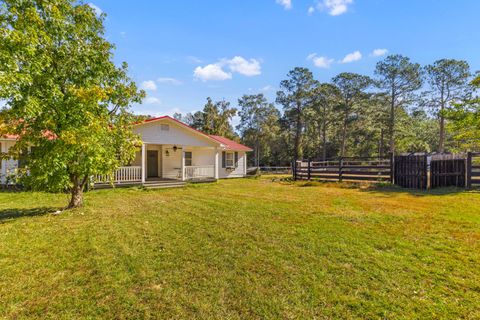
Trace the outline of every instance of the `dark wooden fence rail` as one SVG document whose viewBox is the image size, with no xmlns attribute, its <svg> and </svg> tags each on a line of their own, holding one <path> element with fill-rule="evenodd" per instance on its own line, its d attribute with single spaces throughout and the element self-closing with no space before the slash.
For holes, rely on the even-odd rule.
<svg viewBox="0 0 480 320">
<path fill-rule="evenodd" d="M 354 181 L 377 182 L 391 182 L 392 176 L 392 163 L 391 158 L 358 158 L 343 158 L 324 161 L 298 160 L 293 163 L 294 178 L 298 180 L 309 180 L 314 179 L 328 181 Z"/>
</svg>

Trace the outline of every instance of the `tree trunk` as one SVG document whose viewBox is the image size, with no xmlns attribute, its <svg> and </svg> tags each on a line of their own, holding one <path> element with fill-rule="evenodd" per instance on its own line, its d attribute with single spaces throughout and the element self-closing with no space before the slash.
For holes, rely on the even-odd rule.
<svg viewBox="0 0 480 320">
<path fill-rule="evenodd" d="M 259 168 L 260 158 L 260 153 L 259 148 L 260 150 L 259 143 L 260 142 L 256 141 L 255 146 L 255 165 L 258 169 Z"/>
<path fill-rule="evenodd" d="M 326 124 L 324 121 L 322 131 L 322 161 L 326 161 Z"/>
<path fill-rule="evenodd" d="M 82 206 L 83 204 L 83 189 L 86 181 L 86 177 L 82 182 L 78 177 L 72 175 L 71 180 L 71 181 L 73 185 L 71 189 L 71 197 L 70 202 L 67 208 L 68 209 L 78 208 Z"/>
<path fill-rule="evenodd" d="M 442 89 L 441 96 L 441 102 L 439 118 L 439 122 L 440 127 L 439 130 L 439 148 L 438 152 L 443 153 L 445 148 L 445 119 L 443 113 L 445 107 L 444 94 L 443 90 Z"/>
<path fill-rule="evenodd" d="M 342 140 L 341 145 L 340 156 L 342 159 L 345 155 L 346 149 L 346 144 L 347 126 L 348 116 L 348 112 L 345 112 L 343 124 L 342 133 Z"/>
<path fill-rule="evenodd" d="M 295 141 L 295 145 L 294 156 L 296 160 L 300 158 L 302 156 L 301 145 L 302 124 L 301 113 L 301 109 L 299 106 L 297 109 L 298 114 L 297 117 L 296 130 Z"/>
<path fill-rule="evenodd" d="M 389 143 L 390 153 L 394 154 L 395 152 L 395 94 L 392 90 L 391 104 L 390 111 L 389 132 Z"/>
<path fill-rule="evenodd" d="M 440 131 L 439 148 L 439 152 L 442 153 L 444 152 L 445 148 L 445 119 L 443 115 L 441 115 L 440 118 Z"/>
<path fill-rule="evenodd" d="M 382 157 L 383 157 L 384 153 L 384 130 L 385 129 L 381 128 L 381 132 L 379 144 L 379 156 Z"/>
</svg>

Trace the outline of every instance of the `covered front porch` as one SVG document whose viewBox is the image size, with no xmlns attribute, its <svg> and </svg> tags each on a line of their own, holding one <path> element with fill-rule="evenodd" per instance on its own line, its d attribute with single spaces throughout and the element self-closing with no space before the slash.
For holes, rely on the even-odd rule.
<svg viewBox="0 0 480 320">
<path fill-rule="evenodd" d="M 112 183 L 116 185 L 130 185 L 134 184 L 149 185 L 155 184 L 160 182 L 191 181 L 213 181 L 218 179 L 218 162 L 219 154 L 215 147 L 205 147 L 163 144 L 143 143 L 141 148 L 137 151 L 135 159 L 129 166 L 120 167 L 115 173 L 113 177 L 103 176 L 96 177 L 96 184 L 108 183 Z"/>
</svg>

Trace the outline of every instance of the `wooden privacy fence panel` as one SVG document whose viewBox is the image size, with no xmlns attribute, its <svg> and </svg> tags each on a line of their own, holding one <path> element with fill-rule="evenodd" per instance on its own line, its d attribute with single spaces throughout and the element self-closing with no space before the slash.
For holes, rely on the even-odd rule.
<svg viewBox="0 0 480 320">
<path fill-rule="evenodd" d="M 309 180 L 313 179 L 327 181 L 354 181 L 377 182 L 390 182 L 392 177 L 392 164 L 390 159 L 386 158 L 379 159 L 377 158 L 342 158 L 342 159 L 323 161 L 297 160 L 293 165 L 294 178 L 300 180 Z"/>
<path fill-rule="evenodd" d="M 431 157 L 430 168 L 430 188 L 447 187 L 453 186 L 462 188 L 466 187 L 466 159 L 465 155 L 460 154 L 458 155 L 435 155 Z"/>
<path fill-rule="evenodd" d="M 467 179 L 466 177 L 467 188 L 478 187 L 480 187 L 480 153 L 468 153 L 467 158 L 466 171 L 467 169 Z"/>
<path fill-rule="evenodd" d="M 394 182 L 395 184 L 405 188 L 427 189 L 428 183 L 427 175 L 428 169 L 427 155 L 417 155 L 414 154 L 410 155 L 399 155 L 394 157 Z"/>
</svg>

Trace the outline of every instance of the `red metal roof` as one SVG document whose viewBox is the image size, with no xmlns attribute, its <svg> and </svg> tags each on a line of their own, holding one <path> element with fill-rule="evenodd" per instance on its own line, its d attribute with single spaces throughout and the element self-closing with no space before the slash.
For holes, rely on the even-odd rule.
<svg viewBox="0 0 480 320">
<path fill-rule="evenodd" d="M 209 136 L 224 145 L 225 145 L 227 150 L 238 151 L 252 151 L 252 149 L 246 146 L 229 139 L 221 136 L 211 135 Z"/>
</svg>

